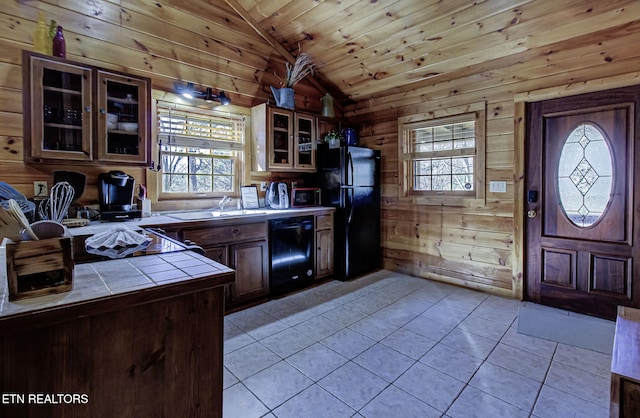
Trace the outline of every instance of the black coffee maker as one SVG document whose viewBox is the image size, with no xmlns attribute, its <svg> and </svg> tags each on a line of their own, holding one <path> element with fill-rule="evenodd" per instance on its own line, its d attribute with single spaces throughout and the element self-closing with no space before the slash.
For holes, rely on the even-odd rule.
<svg viewBox="0 0 640 418">
<path fill-rule="evenodd" d="M 101 173 L 98 177 L 98 188 L 100 205 L 101 221 L 122 221 L 141 217 L 141 212 L 132 204 L 135 184 L 135 179 L 131 176 L 121 171 L 111 171 L 107 173 Z"/>
</svg>

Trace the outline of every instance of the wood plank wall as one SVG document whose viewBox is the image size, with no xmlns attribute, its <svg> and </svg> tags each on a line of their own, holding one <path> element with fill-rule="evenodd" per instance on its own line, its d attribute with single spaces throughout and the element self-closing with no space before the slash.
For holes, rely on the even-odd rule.
<svg viewBox="0 0 640 418">
<path fill-rule="evenodd" d="M 523 143 L 524 139 L 524 102 L 636 84 L 639 79 L 640 48 L 629 47 L 640 42 L 640 22 L 636 21 L 618 28 L 598 32 L 597 22 L 591 22 L 594 32 L 542 48 L 533 48 L 519 54 L 488 64 L 472 66 L 446 76 L 415 84 L 411 90 L 400 89 L 345 108 L 345 116 L 359 127 L 361 143 L 382 151 L 383 202 L 382 225 L 383 267 L 389 269 L 479 289 L 501 295 L 522 298 L 523 269 L 523 191 L 520 180 L 524 169 Z M 399 196 L 398 159 L 398 117 L 467 105 L 483 100 L 487 103 L 486 207 L 464 208 L 416 205 L 408 198 Z M 489 181 L 507 181 L 507 193 L 489 193 Z"/>
<path fill-rule="evenodd" d="M 37 25 L 38 11 L 45 12 L 47 24 L 52 18 L 64 28 L 68 60 L 151 78 L 155 97 L 170 97 L 176 80 L 223 90 L 230 96 L 236 112 L 249 115 L 251 106 L 272 99 L 270 85 L 279 86 L 277 75 L 284 75 L 284 59 L 223 1 L 210 2 L 202 1 L 193 2 L 176 0 L 144 1 L 130 0 L 89 2 L 77 0 L 17 1 L 4 1 L 0 13 L 0 114 L 0 181 L 7 181 L 28 197 L 33 197 L 33 180 L 52 181 L 53 170 L 71 170 L 87 173 L 87 188 L 80 203 L 97 203 L 97 173 L 119 169 L 134 176 L 137 183 L 153 182 L 155 177 L 142 167 L 119 165 L 48 165 L 23 163 L 22 72 L 21 51 L 33 49 L 32 35 Z M 306 80 L 296 85 L 296 107 L 318 113 L 321 108 L 320 98 L 323 94 Z M 154 211 L 184 206 L 184 202 L 154 203 Z M 185 207 L 211 207 L 211 202 L 195 201 Z M 243 183 L 260 181 L 259 175 L 254 179 L 248 170 Z M 152 156 L 158 155 L 154 148 Z"/>
</svg>

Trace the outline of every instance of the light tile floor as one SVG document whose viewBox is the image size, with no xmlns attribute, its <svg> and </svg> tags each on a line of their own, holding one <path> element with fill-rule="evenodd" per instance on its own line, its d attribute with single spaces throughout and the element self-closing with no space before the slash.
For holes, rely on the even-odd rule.
<svg viewBox="0 0 640 418">
<path fill-rule="evenodd" d="M 519 301 L 508 299 L 382 270 L 349 282 L 335 281 L 229 315 L 225 319 L 224 418 L 277 417 L 305 418 L 374 417 L 450 417 L 535 417 L 539 418 L 608 417 L 610 355 L 518 334 L 516 330 Z"/>
</svg>

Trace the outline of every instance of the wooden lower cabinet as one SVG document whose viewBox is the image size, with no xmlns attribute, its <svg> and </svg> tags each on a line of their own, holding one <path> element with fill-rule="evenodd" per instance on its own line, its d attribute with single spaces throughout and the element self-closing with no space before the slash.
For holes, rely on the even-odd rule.
<svg viewBox="0 0 640 418">
<path fill-rule="evenodd" d="M 236 271 L 236 280 L 234 284 L 228 286 L 225 304 L 226 310 L 266 297 L 269 292 L 269 264 L 268 225 L 267 221 L 255 223 L 194 229 L 186 229 L 182 231 L 183 238 L 195 242 L 205 250 L 206 256 L 232 268 Z"/>
<path fill-rule="evenodd" d="M 315 235 L 316 243 L 316 279 L 323 278 L 332 275 L 334 272 L 334 243 L 333 214 L 328 214 L 326 215 L 316 215 L 316 231 Z"/>
<path fill-rule="evenodd" d="M 208 247 L 204 248 L 206 257 L 225 265 L 229 267 L 228 246 L 220 246 Z"/>
<path fill-rule="evenodd" d="M 228 311 L 267 298 L 269 294 L 269 267 L 270 263 L 269 254 L 269 223 L 266 219 L 258 222 L 215 226 L 196 226 L 164 225 L 161 232 L 181 241 L 190 241 L 202 247 L 207 257 L 234 269 L 236 273 L 236 280 L 234 284 L 227 286 L 225 296 L 225 306 Z M 315 257 L 316 279 L 326 278 L 334 274 L 334 219 L 333 212 L 315 214 Z"/>
<path fill-rule="evenodd" d="M 230 267 L 236 270 L 236 280 L 235 284 L 231 285 L 231 303 L 235 305 L 241 303 L 266 296 L 269 292 L 269 254 L 267 240 L 234 244 L 230 246 Z"/>
<path fill-rule="evenodd" d="M 70 308 L 75 318 L 69 318 L 52 308 L 50 313 L 41 314 L 33 328 L 0 334 L 0 393 L 24 395 L 24 400 L 0 404 L 0 417 L 53 418 L 88 417 L 101 418 L 124 417 L 222 417 L 223 366 L 223 286 L 174 296 L 150 294 L 144 303 L 114 299 L 94 304 L 88 303 Z M 50 318 L 52 324 L 42 325 Z"/>
</svg>

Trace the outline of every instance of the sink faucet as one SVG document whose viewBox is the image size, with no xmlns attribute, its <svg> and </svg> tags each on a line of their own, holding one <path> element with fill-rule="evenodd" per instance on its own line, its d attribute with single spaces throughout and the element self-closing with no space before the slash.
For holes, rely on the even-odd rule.
<svg viewBox="0 0 640 418">
<path fill-rule="evenodd" d="M 218 204 L 220 210 L 224 210 L 224 206 L 228 203 L 233 199 L 227 196 L 223 196 L 219 203 Z"/>
</svg>

